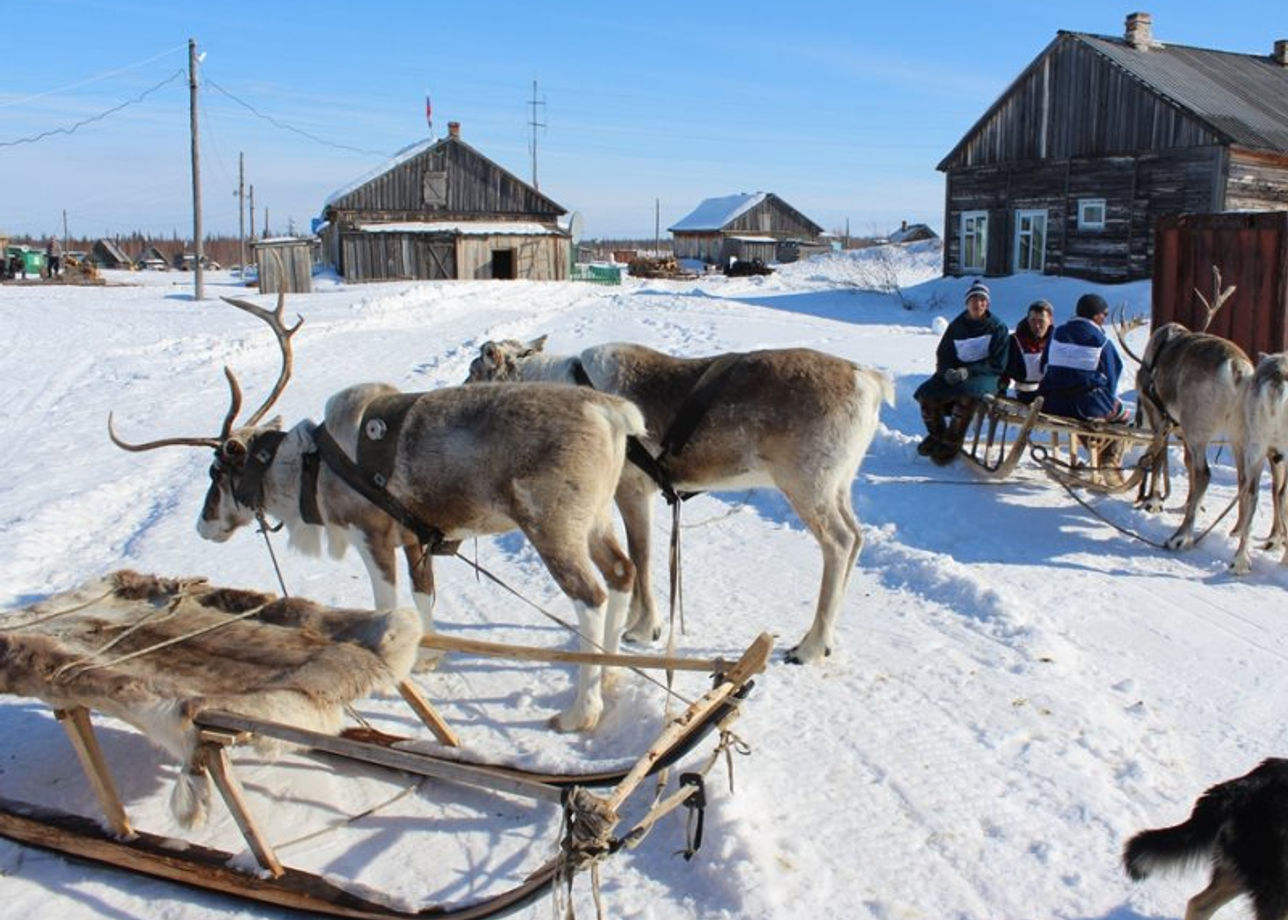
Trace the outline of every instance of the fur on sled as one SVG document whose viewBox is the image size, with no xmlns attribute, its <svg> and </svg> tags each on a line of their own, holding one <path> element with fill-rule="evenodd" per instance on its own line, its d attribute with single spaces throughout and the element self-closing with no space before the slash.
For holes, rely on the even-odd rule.
<svg viewBox="0 0 1288 920">
<path fill-rule="evenodd" d="M 209 784 L 196 758 L 199 739 L 194 719 L 202 710 L 215 709 L 327 733 L 339 731 L 345 704 L 394 687 L 409 674 L 416 657 L 421 629 L 416 612 L 403 609 L 384 612 L 330 608 L 299 598 L 278 599 L 273 594 L 210 586 L 203 578 L 164 578 L 123 570 L 0 618 L 0 692 L 41 699 L 57 710 L 85 706 L 130 723 L 184 766 L 170 802 L 177 819 L 187 827 L 203 821 L 209 799 Z M 281 743 L 257 740 L 256 748 L 268 757 L 280 751 Z"/>
</svg>

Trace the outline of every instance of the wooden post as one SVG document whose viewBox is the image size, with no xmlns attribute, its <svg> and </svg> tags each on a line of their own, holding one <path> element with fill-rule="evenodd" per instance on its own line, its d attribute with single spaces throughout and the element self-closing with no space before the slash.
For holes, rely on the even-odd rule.
<svg viewBox="0 0 1288 920">
<path fill-rule="evenodd" d="M 411 680 L 407 679 L 399 682 L 399 691 L 409 705 L 440 743 L 452 747 L 460 747 L 459 739 Z"/>
<path fill-rule="evenodd" d="M 194 268 L 194 299 L 199 301 L 204 299 L 202 206 L 200 178 L 198 129 L 198 94 L 197 71 L 198 58 L 195 39 L 189 38 L 190 125 L 194 248 L 196 262 Z"/>
<path fill-rule="evenodd" d="M 426 633 L 420 640 L 420 646 L 446 651 L 454 651 L 481 656 L 510 658 L 518 660 L 592 664 L 609 666 L 694 671 L 713 673 L 722 669 L 727 663 L 720 659 L 679 658 L 673 656 L 597 653 L 505 644 L 448 636 L 438 633 Z"/>
<path fill-rule="evenodd" d="M 235 741 L 236 735 L 203 730 L 201 736 L 203 740 L 200 753 L 200 760 L 209 773 L 259 864 L 276 878 L 284 875 L 284 869 L 251 816 L 249 812 L 241 786 L 232 772 L 226 745 Z"/>
<path fill-rule="evenodd" d="M 122 837 L 133 836 L 132 829 L 93 729 L 88 709 L 78 706 L 69 709 L 55 709 L 55 715 L 66 732 L 109 825 L 116 834 Z"/>
</svg>

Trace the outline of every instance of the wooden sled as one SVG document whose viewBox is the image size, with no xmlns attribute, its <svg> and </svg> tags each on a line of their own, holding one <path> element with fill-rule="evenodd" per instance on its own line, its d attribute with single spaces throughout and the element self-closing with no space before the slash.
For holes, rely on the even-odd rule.
<svg viewBox="0 0 1288 920">
<path fill-rule="evenodd" d="M 1011 475 L 1026 451 L 1048 475 L 1067 486 L 1105 493 L 1117 493 L 1144 486 L 1159 460 L 1165 476 L 1169 428 L 1152 431 L 1121 424 L 1083 421 L 1041 413 L 1041 396 L 1029 404 L 1001 396 L 987 396 L 979 400 L 961 452 L 973 467 L 986 475 L 1000 479 Z M 1125 465 L 1102 462 L 1109 448 L 1119 444 Z"/>
<path fill-rule="evenodd" d="M 233 853 L 133 829 L 93 727 L 89 711 L 95 707 L 131 722 L 130 708 L 107 691 L 134 688 L 150 656 L 126 650 L 147 631 L 143 624 L 184 618 L 154 614 L 158 609 L 172 613 L 196 597 L 208 616 L 228 621 L 219 631 L 242 631 L 231 643 L 247 642 L 246 630 L 300 629 L 255 620 L 264 611 L 254 607 L 231 613 L 222 607 L 244 607 L 256 594 L 124 572 L 126 579 L 109 579 L 63 597 L 51 602 L 18 612 L 0 633 L 0 691 L 40 698 L 54 707 L 105 816 L 101 822 L 0 796 L 0 834 L 18 842 L 213 891 L 328 916 L 360 918 L 426 917 L 485 918 L 512 911 L 550 891 L 553 885 L 626 845 L 635 845 L 661 815 L 683 805 L 701 790 L 700 782 L 685 784 L 661 801 L 625 834 L 615 837 L 621 806 L 648 775 L 677 760 L 713 730 L 725 731 L 751 687 L 751 678 L 766 667 L 773 641 L 764 634 L 716 677 L 716 686 L 669 722 L 647 752 L 625 769 L 572 778 L 463 762 L 393 746 L 394 739 L 358 740 L 338 735 L 324 713 L 308 728 L 263 716 L 259 673 L 249 675 L 253 693 L 200 694 L 178 700 L 179 724 L 162 730 L 167 751 L 182 743 L 187 773 L 205 774 L 220 794 L 259 869 L 253 872 L 232 867 Z M 564 835 L 559 852 L 509 890 L 462 906 L 433 905 L 413 910 L 399 908 L 281 863 L 251 812 L 229 755 L 230 748 L 245 743 L 283 743 L 325 753 L 340 763 L 361 763 L 534 800 L 563 810 L 565 827 L 584 830 Z M 399 679 L 394 660 L 414 652 L 419 636 L 376 635 L 359 622 L 355 631 L 363 638 L 308 637 L 329 666 L 361 669 L 365 661 L 375 683 Z M 335 612 L 297 599 L 278 620 L 307 620 L 310 632 L 329 626 L 351 635 L 362 611 Z M 122 593 L 131 595 L 135 622 L 122 634 L 117 620 L 104 633 L 98 612 L 106 597 L 118 603 Z M 312 658 L 283 677 L 287 684 L 303 686 L 334 675 Z M 83 655 L 85 626 L 72 623 L 76 619 L 89 622 L 92 636 L 115 635 L 98 657 Z M 167 646 L 166 671 L 182 670 L 182 642 Z M 256 640 L 256 659 L 281 637 L 249 634 Z M 344 689 L 355 699 L 371 690 L 361 681 Z M 610 787 L 600 796 L 586 791 L 591 784 Z M 192 654 L 218 654 L 208 642 Z M 145 693 L 142 702 L 154 709 L 156 700 Z"/>
</svg>

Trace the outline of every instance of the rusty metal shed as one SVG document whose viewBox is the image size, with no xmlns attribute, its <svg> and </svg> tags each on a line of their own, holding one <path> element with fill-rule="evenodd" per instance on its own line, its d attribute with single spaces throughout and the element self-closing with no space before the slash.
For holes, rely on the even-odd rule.
<svg viewBox="0 0 1288 920">
<path fill-rule="evenodd" d="M 1222 287 L 1235 286 L 1235 292 L 1214 317 L 1207 331 L 1229 339 L 1244 349 L 1255 362 L 1259 352 L 1270 353 L 1288 351 L 1288 212 L 1284 211 L 1166 215 L 1156 224 L 1156 247 L 1152 291 L 1152 327 L 1174 320 L 1191 329 L 1202 329 L 1207 312 L 1195 291 L 1214 303 L 1214 267 L 1220 271 Z"/>
</svg>

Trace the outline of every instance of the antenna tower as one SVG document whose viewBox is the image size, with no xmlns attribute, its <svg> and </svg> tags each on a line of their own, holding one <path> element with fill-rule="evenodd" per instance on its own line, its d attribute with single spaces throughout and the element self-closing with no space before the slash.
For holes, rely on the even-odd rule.
<svg viewBox="0 0 1288 920">
<path fill-rule="evenodd" d="M 532 136 L 530 145 L 532 160 L 532 181 L 533 187 L 539 190 L 537 167 L 537 128 L 545 128 L 546 124 L 537 120 L 537 109 L 540 105 L 544 111 L 545 100 L 537 98 L 538 82 L 534 79 L 532 86 L 532 98 L 529 102 L 532 112 L 532 120 L 528 123 L 532 129 Z"/>
</svg>

